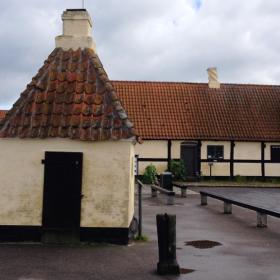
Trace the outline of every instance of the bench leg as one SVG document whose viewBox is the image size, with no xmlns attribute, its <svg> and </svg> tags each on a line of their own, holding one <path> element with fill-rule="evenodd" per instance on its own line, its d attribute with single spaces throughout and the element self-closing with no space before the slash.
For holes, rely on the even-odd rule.
<svg viewBox="0 0 280 280">
<path fill-rule="evenodd" d="M 181 197 L 182 197 L 186 198 L 187 196 L 187 190 L 185 189 L 181 189 Z"/>
<path fill-rule="evenodd" d="M 167 205 L 174 205 L 174 197 L 176 196 L 172 195 L 167 195 Z"/>
<path fill-rule="evenodd" d="M 151 188 L 151 197 L 157 197 L 157 190 L 155 190 Z"/>
<path fill-rule="evenodd" d="M 232 214 L 232 204 L 227 202 L 224 202 L 224 214 Z"/>
<path fill-rule="evenodd" d="M 201 204 L 202 206 L 206 206 L 207 204 L 207 195 L 201 194 Z"/>
<path fill-rule="evenodd" d="M 263 228 L 267 227 L 267 215 L 260 212 L 257 212 L 257 227 Z"/>
</svg>

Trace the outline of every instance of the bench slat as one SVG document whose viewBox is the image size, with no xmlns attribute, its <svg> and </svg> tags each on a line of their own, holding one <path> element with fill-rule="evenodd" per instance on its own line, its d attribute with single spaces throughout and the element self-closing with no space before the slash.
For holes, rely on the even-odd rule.
<svg viewBox="0 0 280 280">
<path fill-rule="evenodd" d="M 172 183 L 173 186 L 181 189 L 186 189 L 189 188 L 185 185 L 183 185 L 176 183 Z"/>
<path fill-rule="evenodd" d="M 160 192 L 171 196 L 175 196 L 175 192 L 174 191 L 170 191 L 163 188 L 155 185 L 151 185 L 151 188 Z"/>
<path fill-rule="evenodd" d="M 251 210 L 261 213 L 279 218 L 280 218 L 280 213 L 270 210 L 255 206 L 238 201 L 231 199 L 225 197 L 220 195 L 217 195 L 203 191 L 200 191 L 200 194 L 204 196 L 208 196 L 222 201 L 228 203 L 241 207 Z"/>
</svg>

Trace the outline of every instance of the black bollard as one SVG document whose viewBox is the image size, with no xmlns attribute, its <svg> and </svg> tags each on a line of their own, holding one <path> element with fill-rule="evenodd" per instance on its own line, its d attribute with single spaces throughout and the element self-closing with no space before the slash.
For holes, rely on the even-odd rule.
<svg viewBox="0 0 280 280">
<path fill-rule="evenodd" d="M 159 261 L 157 265 L 157 273 L 161 275 L 165 275 L 170 274 L 176 275 L 180 274 L 180 269 L 176 259 L 176 215 L 171 215 L 166 214 L 162 215 L 156 215 L 157 223 L 158 240 L 159 252 Z"/>
</svg>

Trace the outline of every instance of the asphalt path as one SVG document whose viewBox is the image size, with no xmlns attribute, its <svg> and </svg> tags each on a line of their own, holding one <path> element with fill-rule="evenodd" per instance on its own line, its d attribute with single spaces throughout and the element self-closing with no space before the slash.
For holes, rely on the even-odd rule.
<svg viewBox="0 0 280 280">
<path fill-rule="evenodd" d="M 256 227 L 256 216 L 254 212 L 238 207 L 234 207 L 232 215 L 224 215 L 222 211 L 221 202 L 216 200 L 209 200 L 209 205 L 205 207 L 200 206 L 200 196 L 189 191 L 187 198 L 182 198 L 177 194 L 174 206 L 166 205 L 166 197 L 160 195 L 156 198 L 151 198 L 149 190 L 143 194 L 143 233 L 149 238 L 148 242 L 140 243 L 134 243 L 129 246 L 118 246 L 102 244 L 82 244 L 78 246 L 50 246 L 39 244 L 0 244 L 0 280 L 128 280 L 154 280 L 159 279 L 206 280 L 279 280 L 280 270 L 279 262 L 280 256 L 280 219 L 269 217 L 268 228 L 260 229 Z M 191 273 L 183 274 L 179 277 L 169 276 L 161 277 L 155 274 L 158 257 L 156 222 L 156 215 L 165 213 L 176 215 L 177 219 L 177 257 L 180 267 Z M 278 190 L 255 190 L 251 191 L 238 189 L 242 199 L 254 199 L 255 203 L 265 203 L 273 207 L 279 207 L 275 204 L 279 196 Z M 202 240 L 221 243 L 221 245 L 213 248 L 202 249 L 185 245 Z M 225 189 L 227 190 L 218 189 L 219 193 L 224 191 L 228 194 L 237 195 L 235 190 Z"/>
</svg>

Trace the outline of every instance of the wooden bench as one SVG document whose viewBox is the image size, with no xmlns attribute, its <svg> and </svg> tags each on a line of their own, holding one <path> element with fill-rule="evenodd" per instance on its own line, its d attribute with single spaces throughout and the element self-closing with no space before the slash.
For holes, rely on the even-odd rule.
<svg viewBox="0 0 280 280">
<path fill-rule="evenodd" d="M 157 193 L 159 192 L 164 194 L 167 195 L 167 205 L 174 205 L 174 201 L 175 193 L 174 191 L 170 191 L 163 188 L 159 186 L 155 185 L 150 185 L 151 189 L 151 196 L 153 197 L 157 197 Z"/>
<path fill-rule="evenodd" d="M 262 228 L 267 227 L 267 215 L 269 215 L 275 217 L 280 218 L 280 213 L 263 208 L 262 208 L 248 204 L 242 202 L 227 198 L 223 196 L 203 191 L 200 191 L 201 199 L 201 205 L 206 207 L 207 203 L 207 197 L 210 197 L 224 202 L 224 214 L 232 214 L 232 205 L 234 205 L 248 209 L 256 212 L 257 214 L 257 227 L 261 227 Z"/>
<path fill-rule="evenodd" d="M 173 184 L 172 182 L 173 187 L 179 188 L 181 191 L 181 197 L 185 197 L 183 198 L 187 197 L 187 186 L 182 184 L 173 182 Z"/>
</svg>

